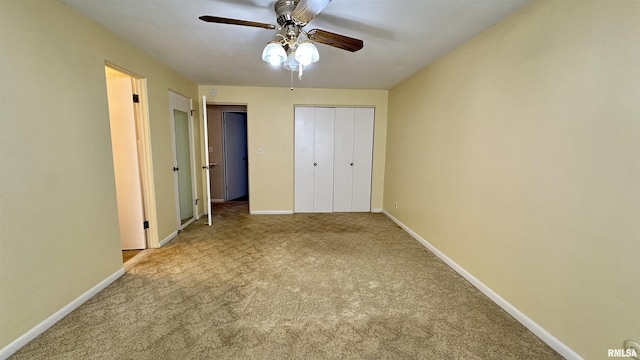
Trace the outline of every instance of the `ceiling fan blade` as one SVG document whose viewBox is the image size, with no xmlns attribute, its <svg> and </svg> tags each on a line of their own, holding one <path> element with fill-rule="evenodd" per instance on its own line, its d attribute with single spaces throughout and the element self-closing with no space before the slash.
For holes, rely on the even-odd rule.
<svg viewBox="0 0 640 360">
<path fill-rule="evenodd" d="M 355 52 L 362 49 L 364 45 L 363 41 L 359 39 L 353 38 L 338 34 L 323 30 L 317 29 L 313 29 L 307 33 L 308 38 L 313 41 L 331 46 L 352 52 Z"/>
<path fill-rule="evenodd" d="M 296 7 L 292 13 L 292 18 L 296 21 L 302 24 L 307 24 L 325 8 L 332 0 L 301 0 Z"/>
<path fill-rule="evenodd" d="M 218 23 L 247 26 L 268 29 L 276 29 L 275 25 L 257 22 L 233 19 L 206 15 L 204 16 L 200 16 L 199 19 L 206 22 Z"/>
</svg>

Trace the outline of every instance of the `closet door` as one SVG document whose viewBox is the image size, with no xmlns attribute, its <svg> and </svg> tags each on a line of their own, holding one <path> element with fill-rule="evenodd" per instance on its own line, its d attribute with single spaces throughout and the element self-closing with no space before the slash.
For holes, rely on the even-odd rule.
<svg viewBox="0 0 640 360">
<path fill-rule="evenodd" d="M 313 191 L 313 212 L 333 212 L 333 182 L 334 178 L 333 174 L 334 154 L 334 108 L 316 108 L 315 113 L 314 136 L 314 162 Z"/>
<path fill-rule="evenodd" d="M 335 136 L 334 175 L 333 212 L 352 212 L 354 151 L 354 120 L 355 108 L 335 108 Z"/>
<path fill-rule="evenodd" d="M 314 184 L 314 172 L 315 134 L 315 108 L 295 107 L 295 155 L 294 170 L 295 174 L 294 187 L 294 211 L 297 213 L 313 212 L 314 206 L 313 192 Z"/>
<path fill-rule="evenodd" d="M 352 212 L 369 212 L 371 207 L 371 185 L 372 167 L 373 145 L 374 123 L 374 108 L 356 108 L 354 114 L 353 178 Z"/>
</svg>

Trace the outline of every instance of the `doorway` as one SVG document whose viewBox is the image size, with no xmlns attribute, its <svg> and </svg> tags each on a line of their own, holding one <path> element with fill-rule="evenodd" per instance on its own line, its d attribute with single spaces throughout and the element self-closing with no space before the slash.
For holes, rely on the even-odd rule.
<svg viewBox="0 0 640 360">
<path fill-rule="evenodd" d="M 209 166 L 210 178 L 209 187 L 212 203 L 220 203 L 228 201 L 249 201 L 248 176 L 247 127 L 247 105 L 207 105 L 208 143 Z"/>
<path fill-rule="evenodd" d="M 105 66 L 109 116 L 112 146 L 117 205 L 121 246 L 123 252 L 146 249 L 149 245 L 148 232 L 148 190 L 146 186 L 148 176 L 146 159 L 147 145 L 144 128 L 146 124 L 144 113 L 140 105 L 147 99 L 141 99 L 142 92 L 144 86 L 143 81 L 113 67 Z M 123 256 L 123 262 L 127 261 Z"/>
<path fill-rule="evenodd" d="M 247 144 L 247 118 L 246 113 L 234 112 L 223 112 L 222 120 L 223 136 L 222 140 L 223 146 L 224 195 L 225 201 L 248 201 L 248 177 Z"/>
</svg>

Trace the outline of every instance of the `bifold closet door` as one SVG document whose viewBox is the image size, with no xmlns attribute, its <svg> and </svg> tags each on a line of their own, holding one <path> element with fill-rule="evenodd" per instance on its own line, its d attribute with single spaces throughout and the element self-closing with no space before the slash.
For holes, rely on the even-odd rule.
<svg viewBox="0 0 640 360">
<path fill-rule="evenodd" d="M 369 212 L 371 209 L 371 193 L 372 171 L 373 144 L 374 126 L 374 108 L 356 108 L 354 112 L 354 138 L 353 173 L 352 212 Z"/>
<path fill-rule="evenodd" d="M 374 108 L 335 108 L 335 138 L 333 212 L 370 212 L 372 159 L 374 120 Z"/>
<path fill-rule="evenodd" d="M 333 212 L 333 178 L 334 134 L 334 108 L 317 108 L 295 107 L 295 169 L 294 212 Z"/>
<path fill-rule="evenodd" d="M 352 212 L 352 201 L 354 156 L 354 132 L 355 122 L 354 120 L 355 108 L 335 108 L 335 134 L 334 177 L 333 212 Z"/>
</svg>

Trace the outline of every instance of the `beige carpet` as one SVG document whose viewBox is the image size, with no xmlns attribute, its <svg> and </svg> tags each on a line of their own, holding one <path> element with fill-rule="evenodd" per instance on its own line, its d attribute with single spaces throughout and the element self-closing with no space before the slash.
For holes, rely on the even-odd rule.
<svg viewBox="0 0 640 360">
<path fill-rule="evenodd" d="M 166 246 L 149 254 L 125 275 L 15 354 L 14 359 L 562 359 L 556 353 L 404 232 L 382 214 L 310 214 L 249 216 L 246 202 L 221 204 L 214 209 L 214 226 L 210 229 L 200 221 L 190 226 Z"/>
</svg>

